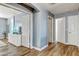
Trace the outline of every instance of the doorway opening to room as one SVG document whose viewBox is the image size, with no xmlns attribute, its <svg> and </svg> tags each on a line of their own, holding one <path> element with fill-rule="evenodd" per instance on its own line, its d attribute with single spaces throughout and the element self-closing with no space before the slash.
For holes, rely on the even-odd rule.
<svg viewBox="0 0 79 59">
<path fill-rule="evenodd" d="M 0 52 L 1 54 L 0 55 L 5 55 L 7 51 L 8 52 L 9 52 L 11 53 L 7 55 L 23 55 L 29 52 L 31 50 L 28 48 L 32 48 L 32 23 L 31 25 L 32 21 L 32 17 L 31 19 L 32 15 L 32 13 L 31 12 L 27 12 L 27 10 L 23 10 L 23 8 L 21 11 L 21 9 L 11 5 L 5 4 L 0 4 L 0 50 L 1 48 L 6 49 L 6 51 Z M 23 53 L 17 53 L 19 52 L 23 52 L 24 51 L 26 52 L 22 54 Z M 18 46 L 18 50 L 17 48 Z M 20 8 L 20 5 L 19 6 Z"/>
<path fill-rule="evenodd" d="M 54 44 L 54 18 L 52 16 L 48 16 L 48 45 L 52 44 L 53 42 Z"/>
<path fill-rule="evenodd" d="M 55 19 L 55 23 L 56 23 L 55 27 L 56 31 L 55 30 L 56 35 L 55 33 L 55 40 L 56 38 L 55 42 L 58 42 L 65 43 L 65 19 L 66 18 L 63 17 Z"/>
</svg>

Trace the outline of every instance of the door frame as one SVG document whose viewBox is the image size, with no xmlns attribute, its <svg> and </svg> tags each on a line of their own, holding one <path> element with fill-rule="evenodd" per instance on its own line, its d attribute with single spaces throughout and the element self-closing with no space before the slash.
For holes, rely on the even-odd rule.
<svg viewBox="0 0 79 59">
<path fill-rule="evenodd" d="M 57 30 L 58 28 L 57 23 L 59 20 L 63 20 L 61 19 L 63 18 L 65 21 L 64 27 L 65 25 L 64 30 L 65 28 L 64 37 L 65 35 L 64 39 L 64 43 L 66 43 L 65 39 L 66 41 L 66 27 L 65 29 L 66 25 L 66 22 L 65 17 L 61 17 L 60 18 L 56 18 L 55 21 L 55 40 L 56 44 L 58 42 L 57 39 L 58 34 L 57 36 L 58 32 Z"/>
<path fill-rule="evenodd" d="M 18 4 L 11 4 L 13 5 L 9 4 L 0 4 L 1 5 L 6 7 L 9 8 L 22 12 L 29 14 L 30 23 L 29 24 L 30 31 L 29 34 L 29 41 L 30 39 L 29 44 L 30 42 L 29 48 L 31 48 L 32 50 L 33 46 L 33 13 L 26 8 Z"/>
<path fill-rule="evenodd" d="M 53 18 L 51 20 L 51 24 L 52 30 L 51 28 L 52 34 L 51 40 L 52 38 L 51 42 L 52 41 L 51 43 L 53 43 L 55 39 L 54 35 L 55 37 L 54 33 L 54 29 L 55 25 L 54 26 L 55 21 L 54 23 L 54 17 L 52 16 L 48 16 L 48 20 L 49 22 L 49 17 Z M 49 40 L 49 38 L 47 39 Z M 49 34 L 49 31 L 48 32 Z M 48 37 L 49 37 L 49 36 L 48 35 Z M 48 41 L 48 42 L 49 42 L 50 41 Z"/>
</svg>

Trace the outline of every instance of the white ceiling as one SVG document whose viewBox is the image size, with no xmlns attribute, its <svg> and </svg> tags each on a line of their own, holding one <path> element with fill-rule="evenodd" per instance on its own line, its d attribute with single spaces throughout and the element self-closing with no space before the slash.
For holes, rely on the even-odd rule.
<svg viewBox="0 0 79 59">
<path fill-rule="evenodd" d="M 78 11 L 79 9 L 79 3 L 36 3 L 39 4 L 42 8 L 46 9 L 55 15 L 57 14 L 64 13 L 71 11 Z M 12 16 L 17 14 L 22 13 L 22 12 L 9 8 L 4 6 L 0 5 L 0 17 L 8 18 Z"/>
<path fill-rule="evenodd" d="M 8 18 L 20 13 L 23 13 L 21 12 L 10 8 L 0 5 L 0 17 L 3 18 Z"/>
<path fill-rule="evenodd" d="M 39 5 L 43 8 L 45 8 L 49 11 L 54 14 L 58 14 L 67 12 L 72 11 L 78 11 L 79 9 L 79 3 L 39 3 Z"/>
</svg>

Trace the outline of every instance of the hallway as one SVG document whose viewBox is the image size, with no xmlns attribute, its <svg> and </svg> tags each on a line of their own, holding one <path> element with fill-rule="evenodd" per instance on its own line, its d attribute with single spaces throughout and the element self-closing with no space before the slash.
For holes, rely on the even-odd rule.
<svg viewBox="0 0 79 59">
<path fill-rule="evenodd" d="M 7 43 L 7 46 L 1 47 L 0 50 L 0 56 L 79 56 L 79 48 L 76 46 L 72 45 L 68 45 L 58 42 L 59 43 L 54 44 L 56 43 L 49 44 L 48 48 L 47 48 L 42 51 L 38 51 L 34 49 L 30 49 L 25 47 L 20 46 L 22 47 L 17 47 L 9 43 Z"/>
</svg>

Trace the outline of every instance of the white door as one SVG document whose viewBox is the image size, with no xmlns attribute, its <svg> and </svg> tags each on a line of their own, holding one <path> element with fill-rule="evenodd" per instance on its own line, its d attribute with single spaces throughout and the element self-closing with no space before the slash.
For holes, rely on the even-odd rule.
<svg viewBox="0 0 79 59">
<path fill-rule="evenodd" d="M 78 45 L 79 43 L 79 15 L 75 15 L 73 16 L 69 16 L 68 19 L 68 42 L 69 44 Z"/>
<path fill-rule="evenodd" d="M 23 15 L 22 18 L 22 45 L 26 47 L 29 47 L 30 43 L 28 42 L 30 42 L 29 35 L 29 15 L 27 14 L 28 15 Z"/>
<path fill-rule="evenodd" d="M 56 19 L 56 42 L 66 43 L 65 42 L 65 18 L 63 17 L 64 18 L 60 18 Z"/>
</svg>

